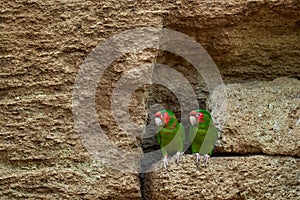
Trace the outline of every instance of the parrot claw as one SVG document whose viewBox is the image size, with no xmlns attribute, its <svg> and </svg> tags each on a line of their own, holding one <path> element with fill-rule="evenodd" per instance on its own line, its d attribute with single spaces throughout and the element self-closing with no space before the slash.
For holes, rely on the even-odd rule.
<svg viewBox="0 0 300 200">
<path fill-rule="evenodd" d="M 205 154 L 204 157 L 204 166 L 206 166 L 208 162 L 208 160 L 210 156 L 207 154 Z"/>
<path fill-rule="evenodd" d="M 163 160 L 164 168 L 167 169 L 168 164 L 168 160 L 166 155 Z"/>
<path fill-rule="evenodd" d="M 176 154 L 176 162 L 178 165 L 179 161 L 180 156 L 184 154 L 184 152 L 180 153 L 179 150 Z"/>
<path fill-rule="evenodd" d="M 200 158 L 200 154 L 198 153 L 196 153 L 196 162 L 199 163 Z"/>
</svg>

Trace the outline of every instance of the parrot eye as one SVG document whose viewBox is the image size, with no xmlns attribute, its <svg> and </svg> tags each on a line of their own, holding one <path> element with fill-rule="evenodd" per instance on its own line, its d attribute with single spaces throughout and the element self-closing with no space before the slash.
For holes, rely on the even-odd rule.
<svg viewBox="0 0 300 200">
<path fill-rule="evenodd" d="M 165 117 L 165 114 L 161 114 L 162 117 Z"/>
<path fill-rule="evenodd" d="M 203 113 L 200 112 L 196 114 L 197 117 L 201 117 L 202 118 L 203 117 Z"/>
</svg>

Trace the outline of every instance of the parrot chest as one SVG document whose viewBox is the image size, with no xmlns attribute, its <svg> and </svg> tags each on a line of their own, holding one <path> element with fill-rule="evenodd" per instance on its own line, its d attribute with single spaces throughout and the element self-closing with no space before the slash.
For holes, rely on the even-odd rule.
<svg viewBox="0 0 300 200">
<path fill-rule="evenodd" d="M 194 140 L 192 144 L 192 152 L 195 153 L 205 154 L 209 154 L 211 155 L 214 145 L 218 138 L 217 132 L 212 129 L 198 129 L 195 136 Z"/>
<path fill-rule="evenodd" d="M 207 133 L 207 129 L 197 129 L 194 139 L 192 143 L 192 149 L 193 153 L 196 153 L 200 151 L 201 146 L 202 146 Z"/>
<path fill-rule="evenodd" d="M 165 132 L 163 131 L 160 132 L 161 138 L 161 145 L 160 143 L 161 148 L 165 148 L 169 153 L 175 153 L 178 151 L 182 151 L 183 145 L 184 142 L 182 133 L 178 129 L 174 129 L 176 130 L 170 132 L 170 131 Z"/>
<path fill-rule="evenodd" d="M 171 133 L 167 132 L 169 133 L 167 133 L 163 131 L 161 133 L 161 141 L 163 146 L 164 146 L 170 142 L 174 139 L 177 139 L 175 138 L 177 130 Z"/>
<path fill-rule="evenodd" d="M 207 133 L 207 129 L 199 129 L 198 128 L 197 133 L 195 137 L 194 142 L 201 143 L 203 142 L 205 137 Z"/>
</svg>

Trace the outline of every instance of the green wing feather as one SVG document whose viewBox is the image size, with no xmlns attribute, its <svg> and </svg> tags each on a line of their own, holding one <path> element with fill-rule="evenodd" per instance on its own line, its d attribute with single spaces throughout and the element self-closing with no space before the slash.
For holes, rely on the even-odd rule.
<svg viewBox="0 0 300 200">
<path fill-rule="evenodd" d="M 160 131 L 159 131 L 156 136 L 157 136 L 157 141 L 159 146 L 161 146 L 161 135 Z"/>
<path fill-rule="evenodd" d="M 157 134 L 157 141 L 161 148 L 164 154 L 165 150 L 168 153 L 176 153 L 177 151 L 182 152 L 183 152 L 185 137 L 185 130 L 184 126 L 180 123 L 178 124 L 178 128 L 172 130 L 170 129 L 164 128 L 160 130 Z"/>
<path fill-rule="evenodd" d="M 194 126 L 190 126 L 189 129 L 187 139 L 189 144 L 192 144 L 194 140 L 197 133 L 198 127 Z"/>
<path fill-rule="evenodd" d="M 180 126 L 177 134 L 179 134 L 180 138 L 179 140 L 181 140 L 180 143 L 181 143 L 179 147 L 179 151 L 182 152 L 183 152 L 184 145 L 185 139 L 185 128 L 181 123 L 179 124 Z"/>
<path fill-rule="evenodd" d="M 212 122 L 211 122 L 206 134 L 202 145 L 201 146 L 199 153 L 202 154 L 209 154 L 211 155 L 213 149 L 215 144 L 218 139 L 217 129 L 216 128 Z"/>
<path fill-rule="evenodd" d="M 208 129 L 203 128 L 199 128 L 196 126 L 190 126 L 188 136 L 188 140 L 189 144 L 191 144 L 192 153 L 209 154 L 211 155 L 213 149 L 216 142 L 218 138 L 217 130 L 212 122 L 209 125 Z"/>
</svg>

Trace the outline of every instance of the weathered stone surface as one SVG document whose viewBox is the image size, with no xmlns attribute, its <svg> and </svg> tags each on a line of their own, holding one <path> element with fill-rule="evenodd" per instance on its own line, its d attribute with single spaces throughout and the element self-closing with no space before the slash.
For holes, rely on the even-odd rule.
<svg viewBox="0 0 300 200">
<path fill-rule="evenodd" d="M 84 161 L 88 159 L 88 155 L 84 150 L 81 144 L 79 135 L 73 130 L 71 96 L 66 93 L 46 94 L 38 90 L 29 95 L 22 95 L 15 91 L 10 93 L 16 95 L 15 97 L 3 96 L 0 101 L 1 112 L 0 115 L 0 124 L 1 128 L 0 139 L 0 152 L 1 150 L 0 159 L 2 161 L 17 161 L 36 160 L 48 162 L 56 162 L 57 160 L 70 159 L 76 161 Z"/>
<path fill-rule="evenodd" d="M 221 138 L 217 147 L 216 151 L 222 152 L 248 154 L 249 153 L 262 153 L 272 155 L 281 155 L 300 156 L 300 81 L 295 79 L 285 78 L 280 78 L 270 82 L 260 82 L 245 84 L 230 84 L 226 86 L 224 95 L 226 99 L 227 105 L 225 110 L 221 110 L 221 112 L 213 111 L 216 121 L 222 120 L 222 124 L 218 126 L 221 130 Z M 218 97 L 218 89 L 212 95 L 210 107 L 213 109 L 218 103 L 223 103 Z"/>
<path fill-rule="evenodd" d="M 132 28 L 148 26 L 157 27 L 165 27 L 180 31 L 194 38 L 204 46 L 216 62 L 223 77 L 226 82 L 245 82 L 251 80 L 268 80 L 282 76 L 299 77 L 299 0 L 260 0 L 250 1 L 228 0 L 200 1 L 196 0 L 186 1 L 171 0 L 167 1 L 88 1 L 84 0 L 70 1 L 53 0 L 49 1 L 11 1 L 5 0 L 0 2 L 0 157 L 1 166 L 0 174 L 2 198 L 56 198 L 55 193 L 61 198 L 135 198 L 139 196 L 137 175 L 113 171 L 109 172 L 105 181 L 97 181 L 98 173 L 112 170 L 106 166 L 98 165 L 95 174 L 76 176 L 81 169 L 82 175 L 91 168 L 91 159 L 74 127 L 72 112 L 72 95 L 74 83 L 80 65 L 94 47 L 113 35 Z M 141 152 L 139 136 L 125 134 L 112 117 L 110 102 L 112 92 L 117 81 L 126 71 L 144 63 L 150 63 L 155 60 L 171 66 L 185 75 L 199 95 L 198 99 L 203 106 L 208 93 L 202 80 L 192 71 L 192 67 L 181 58 L 170 56 L 166 53 L 158 54 L 152 50 L 125 55 L 113 63 L 100 81 L 96 96 L 96 108 L 100 124 L 114 145 L 127 151 Z M 132 97 L 130 111 L 132 120 L 141 125 L 145 124 L 147 94 L 154 91 L 141 88 Z M 171 107 L 178 108 L 177 103 L 171 98 L 161 98 Z M 68 182 L 69 170 L 76 183 Z M 79 190 L 83 187 L 92 187 L 84 190 L 84 196 Z M 124 182 L 120 185 L 118 180 L 122 175 Z M 51 183 L 40 183 L 51 179 Z M 45 180 L 40 179 L 45 173 Z M 34 187 L 30 188 L 31 183 Z"/>
<path fill-rule="evenodd" d="M 89 154 L 83 147 L 79 135 L 74 131 L 71 107 L 71 97 L 64 93 L 58 93 L 53 95 L 40 93 L 38 91 L 34 94 L 12 98 L 3 97 L 0 101 L 1 112 L 0 153 L 0 193 L 1 199 L 50 199 L 61 198 L 65 199 L 96 198 L 102 199 L 113 198 L 122 198 L 139 199 L 141 195 L 138 174 L 127 173 L 118 171 L 106 165 L 98 163 L 93 163 Z"/>
<path fill-rule="evenodd" d="M 223 1 L 218 0 L 212 1 L 177 1 L 169 4 L 165 3 L 162 7 L 166 7 L 163 20 L 164 26 L 184 33 L 196 39 L 210 54 L 218 66 L 221 73 L 226 82 L 237 82 L 253 80 L 271 80 L 277 77 L 284 76 L 290 76 L 299 77 L 300 73 L 299 64 L 299 45 L 300 41 L 299 32 L 299 18 L 298 11 L 300 7 L 299 1 L 295 0 L 283 1 L 285 0 L 277 0 L 273 1 L 265 0 L 246 1 L 232 0 Z"/>
<path fill-rule="evenodd" d="M 57 163 L 53 166 L 45 166 L 48 164 L 44 162 L 30 164 L 27 160 L 27 163 L 17 164 L 0 163 L 0 169 L 1 173 L 0 180 L 0 193 L 1 199 L 83 199 L 140 199 L 140 188 L 139 181 L 136 174 L 122 173 L 113 169 L 103 166 L 99 163 L 81 163 L 69 162 Z"/>
<path fill-rule="evenodd" d="M 1 198 L 13 199 L 18 197 L 35 199 L 45 194 L 45 198 L 54 199 L 56 194 L 60 198 L 67 198 L 78 199 L 82 196 L 93 198 L 103 198 L 134 199 L 140 197 L 138 174 L 131 174 L 114 170 L 104 164 L 96 166 L 95 173 L 90 173 L 90 178 L 83 173 L 90 168 L 92 158 L 82 144 L 80 136 L 74 129 L 74 124 L 72 112 L 72 96 L 75 79 L 81 63 L 92 49 L 107 38 L 124 30 L 150 24 L 154 26 L 161 24 L 161 17 L 153 13 L 142 13 L 143 8 L 135 10 L 136 2 L 121 2 L 61 1 L 21 1 L 17 2 L 1 1 L 0 34 L 0 139 L 0 162 L 4 163 L 0 170 L 1 187 Z M 116 80 L 121 77 L 110 71 L 124 72 L 130 68 L 125 65 L 131 65 L 135 60 L 128 56 L 129 64 L 121 61 L 126 60 L 126 55 L 123 60 L 116 61 L 111 70 L 106 74 L 107 79 L 100 81 L 99 89 L 96 95 L 100 96 L 98 104 L 102 104 L 102 110 L 97 107 L 99 120 L 104 127 L 108 136 L 115 146 L 130 151 L 142 153 L 139 143 L 139 139 L 122 133 L 113 126 L 110 109 L 109 95 L 112 83 L 111 79 Z M 144 108 L 140 102 L 141 96 L 138 92 L 133 104 Z M 45 182 L 50 178 L 49 184 L 39 182 L 39 178 L 45 172 Z M 84 172 L 75 173 L 70 163 L 76 162 L 73 167 Z M 69 179 L 68 171 L 73 174 L 74 184 Z M 86 195 L 81 195 L 80 187 L 86 187 L 85 191 Z M 105 180 L 96 178 L 100 174 L 106 175 Z M 39 167 L 33 168 L 27 167 L 38 163 Z M 69 192 L 65 189 L 74 187 Z M 52 176 L 61 178 L 50 179 Z M 143 58 L 139 63 L 145 63 Z M 136 117 L 139 123 L 142 119 Z M 65 184 L 59 188 L 61 182 Z M 10 181 L 5 182 L 8 176 Z M 122 161 L 122 157 L 117 158 Z M 31 189 L 29 185 L 34 185 Z M 38 189 L 43 186 L 43 190 Z"/>
<path fill-rule="evenodd" d="M 167 171 L 162 169 L 150 173 L 145 175 L 144 190 L 145 199 L 296 199 L 300 196 L 299 181 L 299 170 L 300 164 L 299 159 L 288 157 L 257 156 L 243 157 L 212 157 L 207 167 L 200 166 L 198 170 L 195 164 L 195 157 L 191 155 L 185 155 L 180 161 L 179 165 L 176 164 L 174 159 L 170 164 Z"/>
</svg>

